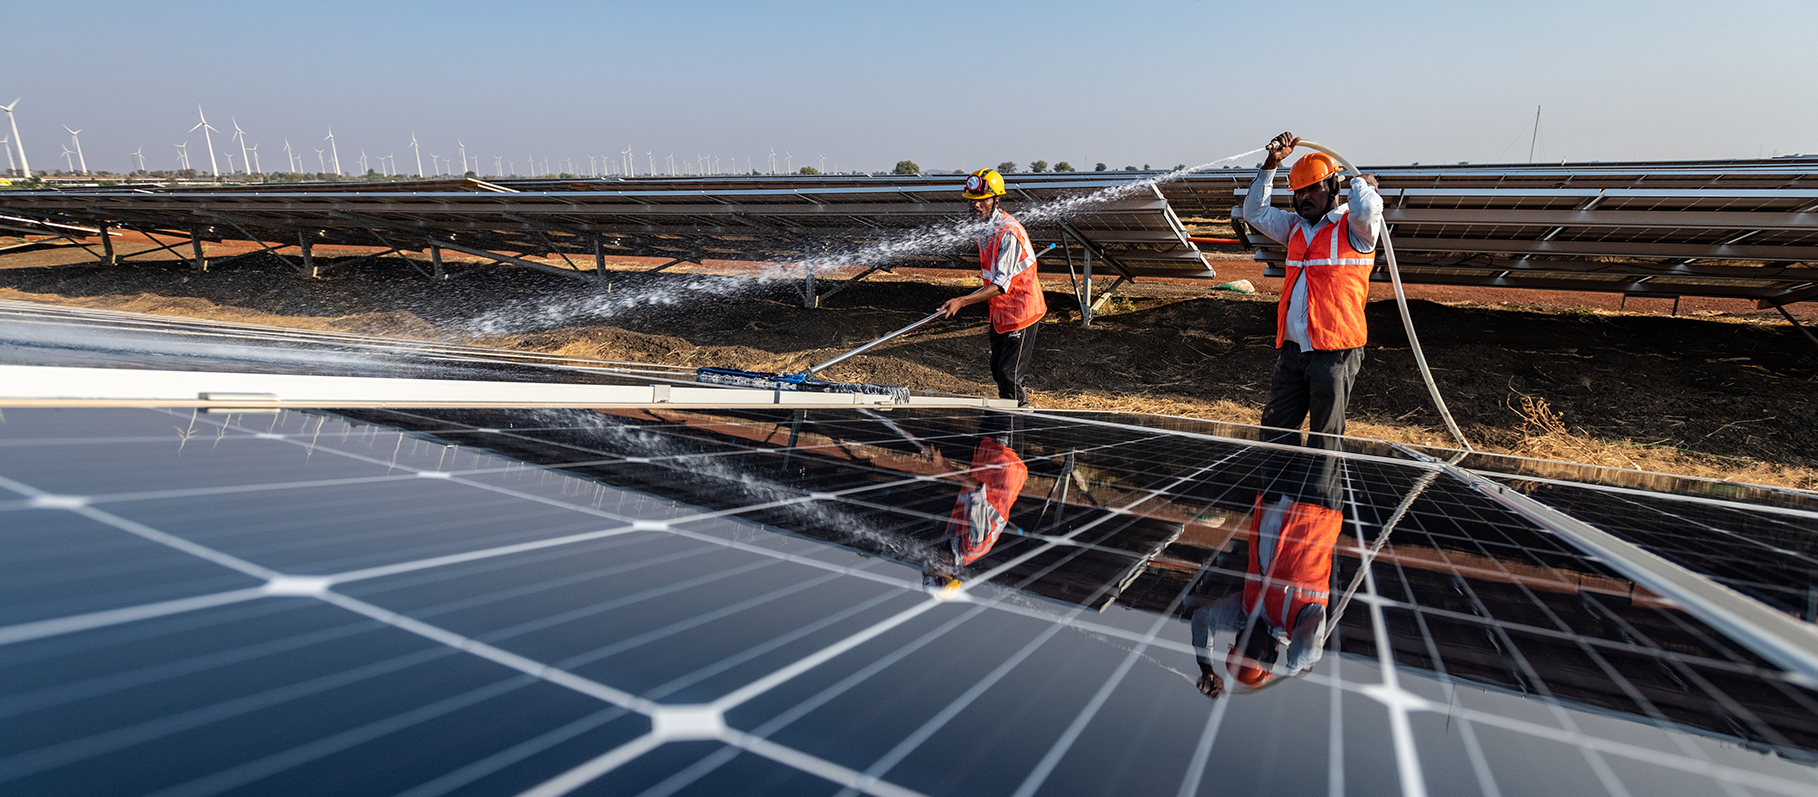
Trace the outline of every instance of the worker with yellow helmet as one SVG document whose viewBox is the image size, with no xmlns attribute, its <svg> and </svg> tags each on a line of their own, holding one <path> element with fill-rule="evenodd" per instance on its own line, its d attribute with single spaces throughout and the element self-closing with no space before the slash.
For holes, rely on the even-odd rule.
<svg viewBox="0 0 1818 797">
<path fill-rule="evenodd" d="M 1339 164 L 1322 152 L 1310 152 L 1293 164 L 1288 185 L 1293 191 L 1293 213 L 1269 205 L 1275 171 L 1302 139 L 1285 132 L 1269 143 L 1269 152 L 1245 198 L 1242 217 L 1251 228 L 1287 247 L 1286 273 L 1278 306 L 1276 344 L 1280 353 L 1272 375 L 1271 394 L 1261 416 L 1261 426 L 1297 433 L 1310 416 L 1311 431 L 1343 436 L 1348 398 L 1364 357 L 1367 329 L 1364 314 L 1384 207 L 1373 176 L 1350 179 L 1346 204 L 1339 203 Z M 1334 447 L 1336 438 L 1316 438 L 1315 445 Z"/>
<path fill-rule="evenodd" d="M 1024 379 L 1034 352 L 1037 326 L 1047 309 L 1037 274 L 1035 250 L 1023 225 L 999 206 L 1006 191 L 1002 175 L 992 169 L 980 169 L 968 177 L 962 194 L 970 205 L 971 217 L 980 223 L 976 235 L 985 285 L 974 292 L 948 300 L 939 307 L 948 319 L 966 306 L 987 301 L 991 323 L 989 333 L 992 375 L 998 386 L 1000 398 L 1015 399 L 1021 407 L 1031 406 Z"/>
</svg>

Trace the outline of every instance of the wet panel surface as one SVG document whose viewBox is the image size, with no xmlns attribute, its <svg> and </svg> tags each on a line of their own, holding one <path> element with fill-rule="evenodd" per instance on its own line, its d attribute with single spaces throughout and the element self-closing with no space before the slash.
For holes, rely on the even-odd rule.
<svg viewBox="0 0 1818 797">
<path fill-rule="evenodd" d="M 1392 450 L 1333 453 L 1215 436 L 1220 426 L 1119 416 L 939 410 L 645 410 L 368 410 L 226 417 L 154 410 L 9 410 L 0 432 L 0 467 L 7 573 L 0 624 L 0 790 L 40 793 L 493 793 L 832 794 L 845 788 L 891 794 L 1397 793 L 1416 781 L 1428 794 L 1818 792 L 1818 695 L 1732 638 L 1442 470 Z M 1796 615 L 1807 553 L 1800 511 L 1545 481 L 1531 495 Z"/>
</svg>

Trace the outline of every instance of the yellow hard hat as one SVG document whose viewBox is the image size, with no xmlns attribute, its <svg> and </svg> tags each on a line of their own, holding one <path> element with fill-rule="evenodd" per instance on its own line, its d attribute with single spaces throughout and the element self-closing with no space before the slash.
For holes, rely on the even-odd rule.
<svg viewBox="0 0 1818 797">
<path fill-rule="evenodd" d="M 1291 189 L 1296 191 L 1324 180 L 1342 170 L 1338 163 L 1330 156 L 1322 152 L 1314 151 L 1300 158 L 1291 168 L 1289 183 Z"/>
<path fill-rule="evenodd" d="M 971 200 L 983 199 L 998 196 L 1004 196 L 1006 192 L 1002 175 L 994 169 L 986 168 L 973 172 L 967 179 L 963 192 L 965 198 Z"/>
</svg>

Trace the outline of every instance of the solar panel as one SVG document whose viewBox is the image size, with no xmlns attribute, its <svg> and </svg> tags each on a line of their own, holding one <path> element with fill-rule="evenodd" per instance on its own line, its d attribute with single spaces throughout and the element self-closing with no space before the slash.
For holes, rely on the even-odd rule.
<svg viewBox="0 0 1818 797">
<path fill-rule="evenodd" d="M 1645 296 L 1731 296 L 1779 304 L 1818 296 L 1818 272 L 1805 264 L 1818 259 L 1818 240 L 1812 233 L 1818 207 L 1818 158 L 1796 158 L 1749 162 L 1716 162 L 1368 168 L 1378 178 L 1404 279 L 1413 282 L 1523 288 L 1598 290 Z M 1241 198 L 1253 172 L 1187 178 L 1200 195 L 1226 189 Z M 1286 257 L 1279 244 L 1253 235 L 1259 259 L 1274 264 Z M 1168 194 L 1178 206 L 1181 188 Z M 1279 276 L 1279 266 L 1265 271 Z"/>
<path fill-rule="evenodd" d="M 956 175 L 793 175 L 614 179 L 458 180 L 160 188 L 116 187 L 6 192 L 0 203 L 23 227 L 43 231 L 86 225 L 122 226 L 198 240 L 247 239 L 297 246 L 325 243 L 415 251 L 435 247 L 570 275 L 602 274 L 603 256 L 660 256 L 679 261 L 728 260 L 851 262 L 863 266 L 976 267 L 964 235 L 876 252 L 877 243 L 947 225 L 962 212 Z M 1818 241 L 1811 232 L 1818 207 L 1818 157 L 1755 160 L 1365 167 L 1379 178 L 1404 275 L 1409 282 L 1618 292 L 1639 296 L 1729 296 L 1782 304 L 1818 296 Z M 1082 265 L 1088 253 L 1121 277 L 1217 277 L 1186 224 L 1228 226 L 1254 175 L 1252 168 L 1227 168 L 1185 175 L 1057 218 L 1032 218 L 1033 238 L 1062 247 L 1048 261 Z M 1013 174 L 1009 186 L 1015 209 L 1039 217 L 1056 202 L 1165 174 L 1147 171 Z M 1239 218 L 1234 232 L 1250 246 L 1207 245 L 1212 252 L 1251 248 L 1277 277 L 1282 247 L 1249 233 Z M 557 255 L 561 263 L 527 259 L 528 255 Z"/>
<path fill-rule="evenodd" d="M 820 261 L 822 269 L 843 265 L 977 267 L 971 236 L 950 231 L 965 210 L 957 178 L 902 185 L 880 182 L 782 187 L 682 188 L 671 184 L 599 183 L 537 191 L 415 184 L 340 185 L 339 191 L 313 185 L 301 190 L 272 186 L 221 191 L 151 190 L 6 192 L 0 207 L 62 224 L 74 219 L 200 240 L 256 240 L 291 246 L 330 244 L 416 251 L 436 247 L 577 276 L 597 275 L 606 256 L 660 256 L 686 260 Z M 1090 203 L 1060 219 L 1030 222 L 1031 235 L 1040 244 L 1054 243 L 1083 260 L 1088 252 L 1124 274 L 1151 267 L 1193 277 L 1209 269 L 1161 194 L 1152 189 Z M 1105 181 L 1084 179 L 1011 184 L 1018 213 L 1110 187 Z M 562 264 L 554 266 L 522 257 L 561 252 Z M 917 245 L 889 245 L 909 235 Z"/>
<path fill-rule="evenodd" d="M 1104 413 L 1013 413 L 974 409 L 648 408 L 328 409 L 248 415 L 169 408 L 6 409 L 0 431 L 0 788 L 12 793 L 678 794 L 1471 793 L 1813 793 L 1818 699 L 1806 677 L 1771 660 L 1695 606 L 1632 581 L 1625 564 L 1592 555 L 1474 480 L 1526 481 L 1531 497 L 1754 595 L 1791 617 L 1807 554 L 1787 545 L 1809 536 L 1818 513 L 1740 492 L 1723 500 L 1438 465 L 1385 447 L 1334 453 L 1217 435 L 1186 421 Z M 1285 583 L 1319 636 L 1229 621 L 1234 598 Z"/>
</svg>

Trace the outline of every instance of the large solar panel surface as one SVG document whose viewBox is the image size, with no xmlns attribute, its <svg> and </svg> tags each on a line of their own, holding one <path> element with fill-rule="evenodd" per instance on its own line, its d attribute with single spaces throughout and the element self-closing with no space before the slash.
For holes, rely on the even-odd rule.
<svg viewBox="0 0 1818 797">
<path fill-rule="evenodd" d="M 24 794 L 1559 794 L 1818 794 L 1818 693 L 1735 638 L 1431 462 L 1259 444 L 1126 416 L 948 410 L 601 410 L 308 410 L 246 415 L 167 409 L 6 409 L 0 442 L 0 792 Z M 1814 517 L 1798 496 L 1693 497 L 1529 476 L 1532 495 L 1797 615 Z M 1230 619 L 1248 589 L 1294 594 L 1295 622 L 1276 627 Z"/>
</svg>

